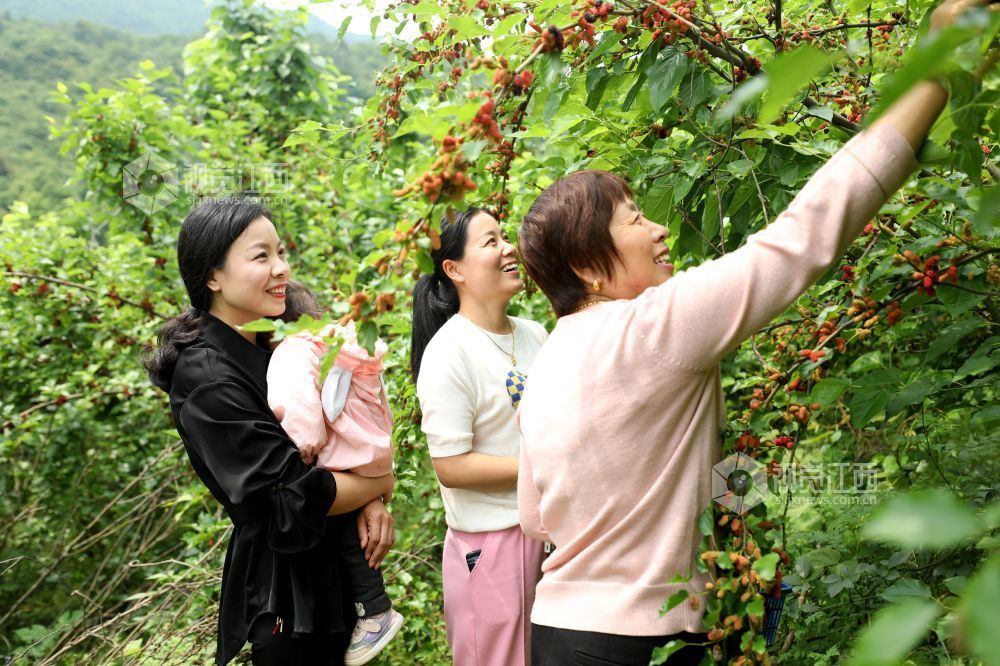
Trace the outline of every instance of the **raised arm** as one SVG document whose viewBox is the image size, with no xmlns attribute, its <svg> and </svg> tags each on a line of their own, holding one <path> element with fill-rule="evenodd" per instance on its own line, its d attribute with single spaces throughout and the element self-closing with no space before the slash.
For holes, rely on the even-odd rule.
<svg viewBox="0 0 1000 666">
<path fill-rule="evenodd" d="M 741 248 L 678 274 L 666 282 L 642 293 L 634 302 L 636 332 L 654 356 L 677 368 L 701 371 L 715 367 L 721 358 L 783 311 L 833 264 L 892 194 L 917 166 L 912 148 L 905 138 L 894 128 L 885 124 L 869 129 L 856 136 L 818 170 L 789 205 L 768 227 L 750 236 Z"/>
<path fill-rule="evenodd" d="M 928 133 L 947 103 L 947 91 L 937 81 L 927 80 L 919 82 L 880 116 L 872 125 L 874 127 L 885 124 L 894 128 L 906 139 L 915 152 L 923 143 Z M 951 24 L 964 11 L 969 7 L 986 5 L 989 0 L 945 0 L 931 14 L 928 37 L 932 37 L 937 31 Z"/>
<path fill-rule="evenodd" d="M 681 273 L 666 283 L 639 296 L 641 331 L 653 353 L 676 366 L 702 370 L 710 367 L 792 303 L 837 260 L 873 216 L 916 168 L 915 153 L 947 102 L 947 92 L 935 81 L 922 81 L 894 103 L 872 126 L 851 140 L 814 175 L 786 209 L 769 227 L 751 236 L 743 247 L 718 259 Z M 969 7 L 986 5 L 988 0 L 946 0 L 931 14 L 931 33 L 946 26 Z"/>
</svg>

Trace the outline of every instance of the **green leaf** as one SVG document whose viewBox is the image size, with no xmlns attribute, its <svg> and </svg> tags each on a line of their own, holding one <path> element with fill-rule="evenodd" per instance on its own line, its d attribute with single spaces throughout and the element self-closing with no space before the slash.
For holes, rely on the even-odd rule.
<svg viewBox="0 0 1000 666">
<path fill-rule="evenodd" d="M 597 108 L 604 94 L 611 77 L 605 68 L 592 68 L 587 72 L 586 81 L 586 89 L 587 95 L 586 106 L 593 110 Z"/>
<path fill-rule="evenodd" d="M 1000 633 L 1000 563 L 1000 554 L 996 554 L 982 566 L 968 582 L 963 592 L 962 614 L 964 618 L 965 637 L 972 652 L 990 666 L 997 666 L 1000 662 L 1000 655 L 996 647 L 996 641 Z"/>
<path fill-rule="evenodd" d="M 563 66 L 562 60 L 558 53 L 553 53 L 545 54 L 541 59 L 542 83 L 545 88 L 551 88 L 562 74 Z"/>
<path fill-rule="evenodd" d="M 472 38 L 490 34 L 490 30 L 478 22 L 474 17 L 466 15 L 454 14 L 448 18 L 448 25 L 457 32 L 454 37 L 457 40 L 466 40 Z"/>
<path fill-rule="evenodd" d="M 664 180 L 662 180 L 653 185 L 642 200 L 641 207 L 644 213 L 651 220 L 661 224 L 666 221 L 673 202 L 674 189 L 672 185 Z"/>
<path fill-rule="evenodd" d="M 979 427 L 987 427 L 1000 422 L 1000 405 L 992 405 L 975 414 L 970 421 L 971 425 Z"/>
<path fill-rule="evenodd" d="M 272 332 L 277 330 L 277 324 L 275 320 L 269 319 L 258 319 L 242 326 L 241 329 L 248 332 Z"/>
<path fill-rule="evenodd" d="M 952 151 L 929 139 L 923 143 L 917 155 L 918 159 L 921 164 L 949 164 L 952 156 Z M 926 202 L 920 205 L 921 210 L 929 205 L 930 202 Z"/>
<path fill-rule="evenodd" d="M 714 530 L 713 515 L 713 511 L 711 507 L 709 507 L 700 514 L 698 521 L 698 528 L 701 535 L 706 536 L 712 535 Z"/>
<path fill-rule="evenodd" d="M 687 74 L 681 83 L 677 95 L 679 103 L 688 108 L 695 108 L 710 95 L 712 88 L 711 80 L 708 74 L 700 68 L 696 67 L 687 69 Z"/>
<path fill-rule="evenodd" d="M 374 354 L 374 347 L 378 337 L 378 328 L 374 322 L 370 320 L 366 320 L 357 328 L 357 336 L 358 344 L 368 350 L 370 354 Z"/>
<path fill-rule="evenodd" d="M 842 559 L 840 554 L 837 550 L 830 548 L 820 548 L 814 550 L 807 554 L 807 556 L 813 567 L 820 569 L 828 567 L 838 563 Z"/>
<path fill-rule="evenodd" d="M 621 110 L 625 112 L 629 111 L 637 96 L 643 88 L 646 81 L 646 74 L 643 73 L 638 75 L 633 85 L 626 95 L 622 104 Z"/>
<path fill-rule="evenodd" d="M 906 656 L 921 640 L 928 632 L 932 623 L 943 611 L 934 601 L 910 600 L 899 605 L 886 608 L 879 611 L 870 625 L 863 631 L 856 644 L 854 653 L 848 663 L 852 666 L 887 666 L 895 664 Z"/>
<path fill-rule="evenodd" d="M 860 377 L 857 383 L 862 387 L 869 387 L 884 386 L 896 384 L 900 381 L 902 374 L 900 370 L 893 368 L 876 368 Z"/>
<path fill-rule="evenodd" d="M 524 22 L 524 18 L 522 14 L 516 12 L 501 20 L 500 22 L 494 30 L 493 35 L 494 39 L 507 35 L 515 26 Z"/>
<path fill-rule="evenodd" d="M 434 264 L 433 260 L 427 252 L 423 250 L 419 250 L 414 254 L 414 259 L 421 273 L 429 274 L 434 272 Z"/>
<path fill-rule="evenodd" d="M 768 121 L 775 117 L 786 104 L 813 78 L 827 69 L 839 55 L 831 55 L 810 46 L 803 46 L 790 53 L 781 53 L 764 67 L 768 78 L 767 95 L 758 115 L 761 120 Z"/>
<path fill-rule="evenodd" d="M 810 395 L 810 402 L 820 403 L 822 410 L 834 403 L 852 385 L 848 382 L 843 380 L 832 378 L 826 378 L 814 385 Z"/>
<path fill-rule="evenodd" d="M 971 357 L 965 361 L 961 367 L 956 372 L 953 378 L 954 381 L 958 381 L 970 375 L 980 374 L 1000 365 L 1000 353 L 990 356 Z"/>
<path fill-rule="evenodd" d="M 924 364 L 928 364 L 946 352 L 953 351 L 958 342 L 967 335 L 982 327 L 984 323 L 982 319 L 971 318 L 956 322 L 943 329 L 932 341 L 923 359 Z"/>
<path fill-rule="evenodd" d="M 689 596 L 689 590 L 682 588 L 671 595 L 664 604 L 660 612 L 660 616 L 664 615 L 687 599 Z"/>
<path fill-rule="evenodd" d="M 988 188 L 980 199 L 978 208 L 971 220 L 977 231 L 980 235 L 987 236 L 991 236 L 996 235 L 1000 226 L 997 221 L 998 215 L 997 211 L 1000 211 L 1000 184 Z"/>
<path fill-rule="evenodd" d="M 648 71 L 650 102 L 655 112 L 659 113 L 671 98 L 688 67 L 687 57 L 678 49 L 668 49 L 665 57 L 661 57 Z"/>
<path fill-rule="evenodd" d="M 323 128 L 323 124 L 317 121 L 313 120 L 307 120 L 296 127 L 291 131 L 296 132 L 312 132 L 317 131 Z"/>
<path fill-rule="evenodd" d="M 873 370 L 882 367 L 881 352 L 876 350 L 863 354 L 853 361 L 848 370 L 849 374 L 859 374 Z"/>
<path fill-rule="evenodd" d="M 828 107 L 821 106 L 819 107 L 812 107 L 807 110 L 807 114 L 813 116 L 818 117 L 829 122 L 833 117 L 833 110 Z"/>
<path fill-rule="evenodd" d="M 285 148 L 306 144 L 304 145 L 315 145 L 317 137 L 303 134 L 291 133 L 286 139 L 282 145 Z"/>
<path fill-rule="evenodd" d="M 934 490 L 917 492 L 896 496 L 873 513 L 864 526 L 863 533 L 866 538 L 894 544 L 906 548 L 924 548 L 941 549 L 968 540 L 980 532 L 981 526 L 972 509 L 968 507 L 947 491 Z"/>
<path fill-rule="evenodd" d="M 767 88 L 769 83 L 767 75 L 762 73 L 744 82 L 735 89 L 729 100 L 718 113 L 718 120 L 722 121 L 730 119 L 755 100 L 759 98 Z"/>
<path fill-rule="evenodd" d="M 966 313 L 980 303 L 986 298 L 986 294 L 955 288 L 951 284 L 946 282 L 938 286 L 937 296 L 938 300 L 943 304 L 949 315 L 956 317 Z"/>
<path fill-rule="evenodd" d="M 762 580 L 769 582 L 773 580 L 775 575 L 777 566 L 780 561 L 780 556 L 776 553 L 768 553 L 753 563 L 752 568 Z"/>
<path fill-rule="evenodd" d="M 405 4 L 400 6 L 399 11 L 416 16 L 444 16 L 447 12 L 441 5 L 433 0 L 424 0 L 414 5 Z"/>
<path fill-rule="evenodd" d="M 353 16 L 349 14 L 342 21 L 340 25 L 338 30 L 337 41 L 342 42 L 348 30 L 352 20 Z"/>
<path fill-rule="evenodd" d="M 928 396 L 935 392 L 947 382 L 943 378 L 923 376 L 917 379 L 908 385 L 902 390 L 894 394 L 886 407 L 887 414 L 894 414 L 906 407 L 912 404 L 921 402 Z"/>
<path fill-rule="evenodd" d="M 679 640 L 672 640 L 660 647 L 655 648 L 651 656 L 651 661 L 649 662 L 651 666 L 658 666 L 667 662 L 670 656 L 689 643 Z"/>
<path fill-rule="evenodd" d="M 856 428 L 861 428 L 870 422 L 877 416 L 883 412 L 893 396 L 892 392 L 880 386 L 859 388 L 852 396 L 847 405 L 851 413 L 851 423 Z"/>
<path fill-rule="evenodd" d="M 883 592 L 880 596 L 887 601 L 893 603 L 908 598 L 929 598 L 932 596 L 930 588 L 925 584 L 919 581 L 907 578 L 904 578 L 897 581 Z"/>
<path fill-rule="evenodd" d="M 730 173 L 740 179 L 747 177 L 752 169 L 752 165 L 747 159 L 739 159 L 728 163 L 725 168 Z"/>
<path fill-rule="evenodd" d="M 477 139 L 479 140 L 464 141 L 461 145 L 461 151 L 466 161 L 470 163 L 475 163 L 487 145 L 487 140 L 483 139 Z"/>
</svg>

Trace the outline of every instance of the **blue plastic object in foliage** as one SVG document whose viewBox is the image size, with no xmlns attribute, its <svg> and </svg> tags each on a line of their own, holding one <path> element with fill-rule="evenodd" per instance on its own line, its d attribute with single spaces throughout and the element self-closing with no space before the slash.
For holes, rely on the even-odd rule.
<svg viewBox="0 0 1000 666">
<path fill-rule="evenodd" d="M 775 641 L 785 598 L 792 590 L 792 585 L 783 582 L 781 585 L 781 592 L 780 597 L 774 597 L 768 594 L 765 598 L 765 613 L 763 631 L 767 646 L 770 647 Z"/>
</svg>

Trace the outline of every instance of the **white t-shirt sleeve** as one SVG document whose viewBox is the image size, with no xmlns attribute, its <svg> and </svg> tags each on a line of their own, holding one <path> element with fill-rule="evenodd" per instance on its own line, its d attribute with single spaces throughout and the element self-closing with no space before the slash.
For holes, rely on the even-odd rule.
<svg viewBox="0 0 1000 666">
<path fill-rule="evenodd" d="M 433 345 L 428 347 L 422 360 L 417 386 L 417 392 L 422 414 L 422 429 L 426 436 L 431 457 L 450 457 L 471 451 L 473 447 L 473 423 L 475 419 L 474 390 L 472 379 L 462 360 L 462 355 L 453 348 L 446 351 L 451 353 L 437 353 Z"/>
</svg>

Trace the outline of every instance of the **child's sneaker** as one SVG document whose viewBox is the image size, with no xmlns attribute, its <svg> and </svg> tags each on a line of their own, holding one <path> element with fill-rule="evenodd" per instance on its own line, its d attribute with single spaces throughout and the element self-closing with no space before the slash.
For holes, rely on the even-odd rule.
<svg viewBox="0 0 1000 666">
<path fill-rule="evenodd" d="M 359 618 L 352 634 L 351 643 L 345 655 L 345 665 L 350 666 L 359 666 L 367 663 L 372 659 L 391 641 L 401 628 L 404 620 L 403 616 L 394 609 L 390 609 L 384 613 L 366 618 Z"/>
</svg>

